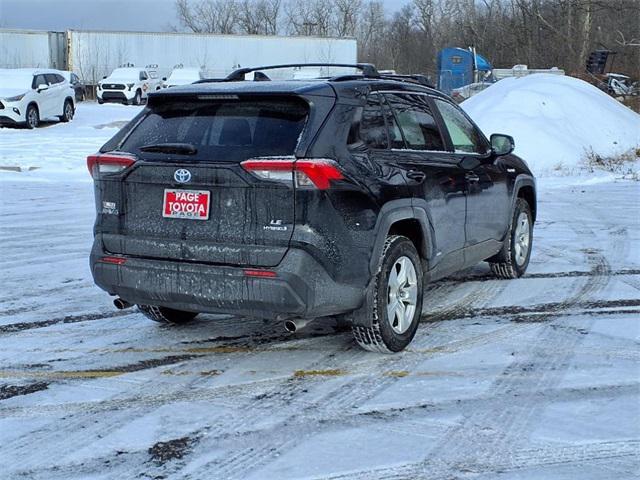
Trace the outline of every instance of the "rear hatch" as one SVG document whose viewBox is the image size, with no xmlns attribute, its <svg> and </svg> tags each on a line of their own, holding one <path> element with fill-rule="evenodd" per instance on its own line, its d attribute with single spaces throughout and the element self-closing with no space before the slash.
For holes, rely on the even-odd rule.
<svg viewBox="0 0 640 480">
<path fill-rule="evenodd" d="M 101 178 L 96 183 L 100 200 L 97 230 L 102 234 L 105 250 L 111 253 L 154 258 L 230 265 L 271 267 L 277 265 L 286 254 L 293 231 L 295 196 L 293 182 L 283 183 L 261 179 L 243 169 L 241 161 L 263 157 L 292 158 L 309 117 L 309 103 L 294 95 L 267 96 L 207 95 L 198 97 L 177 97 L 150 104 L 148 111 L 128 134 L 117 150 L 135 155 L 137 161 L 115 178 Z M 112 208 L 105 213 L 104 202 Z"/>
</svg>

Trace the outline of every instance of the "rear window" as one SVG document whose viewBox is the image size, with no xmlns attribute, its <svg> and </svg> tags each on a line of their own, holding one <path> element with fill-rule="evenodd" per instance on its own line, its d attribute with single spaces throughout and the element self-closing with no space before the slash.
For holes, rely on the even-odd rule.
<svg viewBox="0 0 640 480">
<path fill-rule="evenodd" d="M 192 155 L 179 155 L 180 158 L 203 161 L 241 161 L 252 157 L 293 155 L 308 114 L 308 105 L 300 99 L 251 99 L 212 101 L 194 101 L 185 100 L 152 106 L 150 111 L 134 129 L 122 144 L 121 149 L 136 154 L 141 158 L 150 159 L 166 159 L 177 154 L 140 152 L 140 147 L 162 144 L 189 144 L 197 149 L 197 153 Z"/>
</svg>

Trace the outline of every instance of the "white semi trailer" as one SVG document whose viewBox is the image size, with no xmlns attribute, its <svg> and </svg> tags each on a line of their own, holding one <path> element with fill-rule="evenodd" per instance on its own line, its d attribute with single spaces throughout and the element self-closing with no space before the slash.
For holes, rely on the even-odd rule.
<svg viewBox="0 0 640 480">
<path fill-rule="evenodd" d="M 69 30 L 65 32 L 40 32 L 12 30 L 0 30 L 0 68 L 37 67 L 53 67 L 74 72 L 89 85 L 94 85 L 114 69 L 122 65 L 134 65 L 139 68 L 154 63 L 161 76 L 168 76 L 173 66 L 177 64 L 202 69 L 208 77 L 221 77 L 240 67 L 274 64 L 323 62 L 328 63 L 357 63 L 357 48 L 356 39 L 290 36 L 226 35 L 205 34 L 121 32 Z"/>
<path fill-rule="evenodd" d="M 0 68 L 50 68 L 65 69 L 65 37 L 63 32 L 52 32 L 28 30 L 16 30 L 0 29 Z"/>
</svg>

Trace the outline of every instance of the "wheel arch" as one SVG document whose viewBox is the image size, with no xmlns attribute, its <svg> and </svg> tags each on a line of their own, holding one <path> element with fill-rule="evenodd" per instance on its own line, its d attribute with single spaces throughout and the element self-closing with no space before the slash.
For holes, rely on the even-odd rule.
<svg viewBox="0 0 640 480">
<path fill-rule="evenodd" d="M 537 214 L 537 197 L 534 179 L 532 177 L 524 176 L 517 179 L 514 189 L 515 194 L 513 200 L 514 205 L 517 198 L 521 198 L 527 201 L 531 210 L 533 222 L 535 222 Z"/>
<path fill-rule="evenodd" d="M 424 209 L 414 207 L 410 199 L 392 201 L 384 205 L 380 212 L 375 231 L 375 239 L 370 262 L 370 271 L 372 275 L 376 273 L 387 236 L 391 234 L 406 236 L 413 242 L 422 259 L 427 262 L 432 257 L 432 228 L 427 213 Z"/>
</svg>

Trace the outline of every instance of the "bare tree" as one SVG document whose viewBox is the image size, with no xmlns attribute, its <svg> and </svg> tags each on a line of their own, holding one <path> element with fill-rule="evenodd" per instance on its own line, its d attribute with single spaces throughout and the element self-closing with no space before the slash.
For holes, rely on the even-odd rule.
<svg viewBox="0 0 640 480">
<path fill-rule="evenodd" d="M 356 31 L 362 6 L 362 0 L 335 0 L 335 33 L 337 37 L 355 36 Z"/>
<path fill-rule="evenodd" d="M 238 4 L 236 0 L 201 0 L 194 2 L 187 0 L 176 0 L 176 8 L 179 21 L 182 26 L 196 33 L 213 33 L 230 34 L 235 33 L 238 22 Z"/>
</svg>

